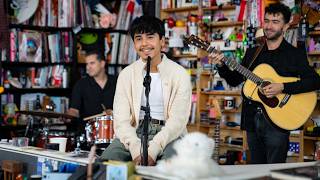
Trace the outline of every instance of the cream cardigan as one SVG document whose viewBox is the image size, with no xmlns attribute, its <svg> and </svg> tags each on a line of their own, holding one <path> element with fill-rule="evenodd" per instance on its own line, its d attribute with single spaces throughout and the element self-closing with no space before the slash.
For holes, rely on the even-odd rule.
<svg viewBox="0 0 320 180">
<path fill-rule="evenodd" d="M 187 132 L 186 126 L 188 121 L 190 112 L 192 91 L 190 77 L 184 68 L 163 55 L 162 58 L 162 62 L 157 66 L 161 77 L 162 83 L 164 103 L 164 115 L 166 123 L 159 133 L 156 134 L 153 139 L 149 142 L 148 153 L 149 156 L 156 160 L 157 156 L 163 151 L 167 144 L 179 137 Z M 140 155 L 141 141 L 137 136 L 136 132 L 141 104 L 141 98 L 143 91 L 143 81 L 144 77 L 143 72 L 146 65 L 140 57 L 140 59 L 122 70 L 118 78 L 113 107 L 114 123 L 114 128 L 115 134 L 130 152 L 133 159 Z"/>
</svg>

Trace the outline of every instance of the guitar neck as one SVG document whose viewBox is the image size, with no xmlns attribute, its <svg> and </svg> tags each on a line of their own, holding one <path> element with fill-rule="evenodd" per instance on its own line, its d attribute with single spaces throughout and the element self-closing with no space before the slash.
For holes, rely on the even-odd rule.
<svg viewBox="0 0 320 180">
<path fill-rule="evenodd" d="M 264 80 L 262 79 L 253 73 L 251 71 L 240 64 L 233 59 L 225 57 L 223 59 L 224 64 L 228 66 L 230 69 L 235 70 L 244 76 L 248 79 L 252 81 L 257 84 L 259 84 Z M 218 52 L 215 48 L 208 45 L 208 48 L 206 50 L 207 52 L 212 53 L 218 53 Z"/>
</svg>

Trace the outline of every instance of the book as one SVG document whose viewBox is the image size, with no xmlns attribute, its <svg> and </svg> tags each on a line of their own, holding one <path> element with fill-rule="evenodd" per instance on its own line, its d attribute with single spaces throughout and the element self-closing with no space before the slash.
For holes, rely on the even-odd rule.
<svg viewBox="0 0 320 180">
<path fill-rule="evenodd" d="M 313 180 L 320 179 L 320 167 L 319 163 L 318 166 L 316 163 L 316 165 L 301 167 L 290 168 L 286 169 L 272 170 L 271 173 L 271 177 L 274 178 L 281 179 L 300 180 Z"/>
</svg>

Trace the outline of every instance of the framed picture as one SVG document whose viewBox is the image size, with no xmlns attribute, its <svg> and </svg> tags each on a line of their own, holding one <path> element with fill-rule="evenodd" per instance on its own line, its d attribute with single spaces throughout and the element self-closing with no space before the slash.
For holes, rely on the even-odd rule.
<svg viewBox="0 0 320 180">
<path fill-rule="evenodd" d="M 185 7 L 196 6 L 198 5 L 198 0 L 182 0 L 181 7 Z"/>
</svg>

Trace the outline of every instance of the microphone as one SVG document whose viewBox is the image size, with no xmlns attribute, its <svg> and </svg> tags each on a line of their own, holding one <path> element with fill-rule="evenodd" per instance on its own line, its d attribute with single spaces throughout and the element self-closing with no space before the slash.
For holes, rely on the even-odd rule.
<svg viewBox="0 0 320 180">
<path fill-rule="evenodd" d="M 148 91 L 149 93 L 150 91 L 150 87 L 147 86 L 150 86 L 151 81 L 150 70 L 151 62 L 151 58 L 149 55 L 147 58 L 146 73 L 146 75 L 143 83 L 144 87 L 146 87 Z"/>
<path fill-rule="evenodd" d="M 147 58 L 147 74 L 151 73 L 150 72 L 151 61 L 151 57 L 149 55 Z"/>
</svg>

